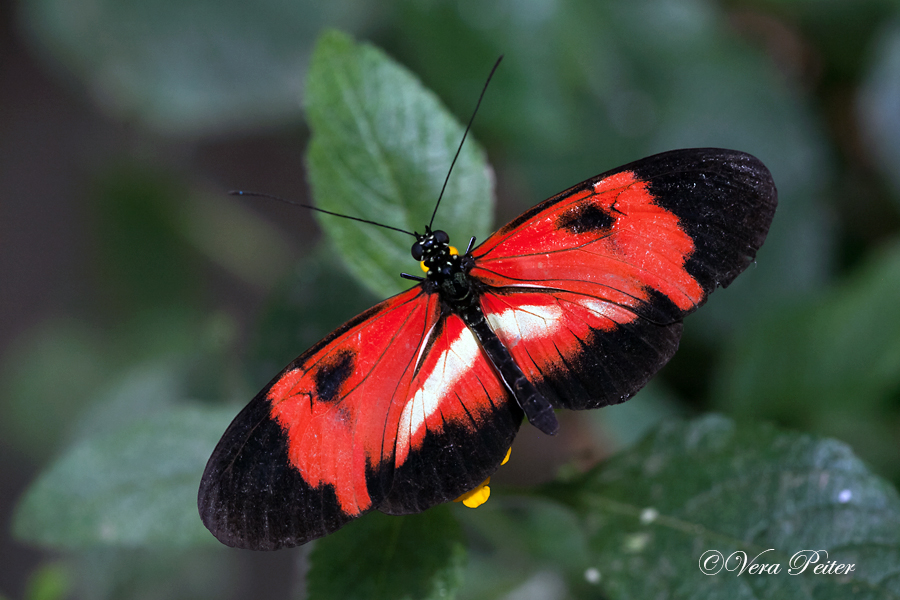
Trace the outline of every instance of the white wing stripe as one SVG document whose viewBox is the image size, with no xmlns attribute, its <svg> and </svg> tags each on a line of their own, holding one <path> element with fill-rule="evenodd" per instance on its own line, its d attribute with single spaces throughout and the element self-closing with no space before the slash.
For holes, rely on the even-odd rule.
<svg viewBox="0 0 900 600">
<path fill-rule="evenodd" d="M 441 401 L 445 392 L 451 389 L 468 371 L 478 356 L 480 348 L 474 336 L 467 328 L 463 328 L 459 335 L 437 359 L 434 368 L 421 384 L 411 399 L 407 401 L 400 418 L 397 441 L 397 456 L 405 458 L 411 441 L 425 425 L 427 419 L 438 410 Z"/>
</svg>

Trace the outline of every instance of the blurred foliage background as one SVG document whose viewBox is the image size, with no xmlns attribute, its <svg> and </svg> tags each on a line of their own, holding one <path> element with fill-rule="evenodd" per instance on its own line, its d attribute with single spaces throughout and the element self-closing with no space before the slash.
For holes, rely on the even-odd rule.
<svg viewBox="0 0 900 600">
<path fill-rule="evenodd" d="M 417 74 L 462 121 L 467 120 L 490 66 L 500 53 L 506 56 L 473 128 L 497 176 L 496 225 L 575 182 L 643 156 L 676 147 L 718 146 L 749 151 L 770 167 L 780 192 L 779 212 L 757 264 L 687 322 L 682 349 L 650 387 L 630 403 L 593 414 L 563 415 L 563 435 L 551 442 L 525 427 L 504 481 L 527 486 L 594 463 L 629 444 L 665 417 L 714 411 L 844 440 L 881 477 L 900 483 L 900 2 L 893 0 L 421 0 L 312 2 L 297 0 L 23 0 L 3 4 L 0 44 L 0 468 L 0 598 L 167 598 L 282 597 L 295 592 L 304 551 L 271 554 L 235 553 L 173 534 L 160 541 L 116 528 L 123 521 L 111 516 L 107 544 L 77 541 L 80 512 L 39 540 L 10 534 L 15 508 L 27 486 L 52 463 L 85 486 L 149 487 L 182 466 L 156 464 L 140 444 L 169 438 L 182 454 L 206 458 L 212 446 L 184 441 L 215 439 L 239 407 L 305 347 L 379 297 L 359 287 L 330 253 L 309 213 L 278 203 L 229 197 L 224 191 L 241 187 L 308 202 L 304 157 L 309 133 L 302 109 L 305 75 L 314 41 L 324 27 L 338 27 L 377 45 Z M 137 449 L 114 460 L 70 450 L 104 434 L 113 455 L 130 443 Z M 185 471 L 182 499 L 192 503 L 200 473 Z M 166 524 L 170 533 L 197 527 L 198 522 Z M 553 580 L 537 587 L 552 598 Z M 88 473 L 112 473 L 94 483 Z"/>
</svg>

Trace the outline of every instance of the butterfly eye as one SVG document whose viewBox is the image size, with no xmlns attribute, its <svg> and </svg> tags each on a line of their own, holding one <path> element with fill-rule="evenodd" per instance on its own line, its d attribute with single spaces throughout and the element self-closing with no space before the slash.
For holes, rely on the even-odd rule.
<svg viewBox="0 0 900 600">
<path fill-rule="evenodd" d="M 422 246 L 419 242 L 415 242 L 411 248 L 411 254 L 413 258 L 417 261 L 421 261 L 424 253 L 424 250 Z"/>
<path fill-rule="evenodd" d="M 436 243 L 445 244 L 449 242 L 449 237 L 447 233 L 441 230 L 433 231 L 433 237 Z"/>
</svg>

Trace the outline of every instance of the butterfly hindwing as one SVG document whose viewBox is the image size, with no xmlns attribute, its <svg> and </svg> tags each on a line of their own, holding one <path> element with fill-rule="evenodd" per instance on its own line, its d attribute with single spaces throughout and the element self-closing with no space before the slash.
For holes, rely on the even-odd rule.
<svg viewBox="0 0 900 600">
<path fill-rule="evenodd" d="M 254 398 L 229 427 L 209 461 L 201 483 L 198 503 L 204 523 L 224 544 L 263 550 L 298 545 L 336 530 L 349 521 L 373 509 L 396 514 L 411 513 L 454 498 L 478 485 L 498 467 L 521 422 L 521 411 L 508 394 L 473 337 L 457 316 L 443 312 L 437 295 L 416 287 L 388 300 L 353 319 L 295 360 Z"/>
<path fill-rule="evenodd" d="M 427 355 L 422 358 L 412 387 L 415 391 L 407 403 L 398 428 L 396 472 L 391 492 L 378 508 L 390 514 L 403 514 L 419 512 L 435 504 L 453 499 L 470 490 L 494 472 L 512 443 L 522 420 L 522 411 L 501 382 L 472 333 L 458 316 L 448 313 L 431 334 Z"/>
<path fill-rule="evenodd" d="M 647 382 L 676 352 L 682 329 L 681 321 L 662 324 L 638 318 L 629 310 L 591 296 L 564 291 L 551 292 L 524 288 L 502 288 L 482 294 L 482 307 L 488 321 L 525 374 L 554 407 L 572 409 L 595 408 L 624 401 Z"/>
<path fill-rule="evenodd" d="M 497 232 L 472 252 L 476 265 L 469 274 L 483 284 L 482 308 L 495 331 L 526 374 L 556 408 L 593 408 L 625 401 L 671 358 L 678 346 L 682 318 L 704 303 L 716 286 L 726 286 L 751 263 L 767 232 L 778 198 L 768 170 L 751 155 L 727 150 L 700 149 L 675 151 L 653 156 L 591 179 L 541 203 Z"/>
</svg>

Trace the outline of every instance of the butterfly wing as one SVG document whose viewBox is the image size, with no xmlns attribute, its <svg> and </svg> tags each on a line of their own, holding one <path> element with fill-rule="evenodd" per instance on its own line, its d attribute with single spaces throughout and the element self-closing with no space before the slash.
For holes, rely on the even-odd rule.
<svg viewBox="0 0 900 600">
<path fill-rule="evenodd" d="M 203 523 L 225 545 L 268 550 L 298 545 L 332 532 L 366 512 L 376 508 L 393 514 L 412 513 L 454 498 L 478 485 L 499 466 L 521 423 L 522 414 L 494 372 L 471 333 L 457 316 L 443 313 L 437 296 L 417 287 L 385 301 L 348 322 L 295 360 L 254 398 L 229 426 L 208 462 L 201 482 L 198 504 Z"/>
<path fill-rule="evenodd" d="M 494 234 L 473 252 L 475 266 L 469 273 L 483 284 L 482 308 L 490 324 L 525 373 L 554 406 L 573 409 L 592 408 L 625 401 L 674 355 L 681 333 L 681 319 L 704 303 L 716 286 L 726 286 L 752 262 L 767 233 L 778 200 L 770 172 L 753 156 L 728 150 L 696 149 L 662 153 L 592 178 L 535 206 Z"/>
</svg>

